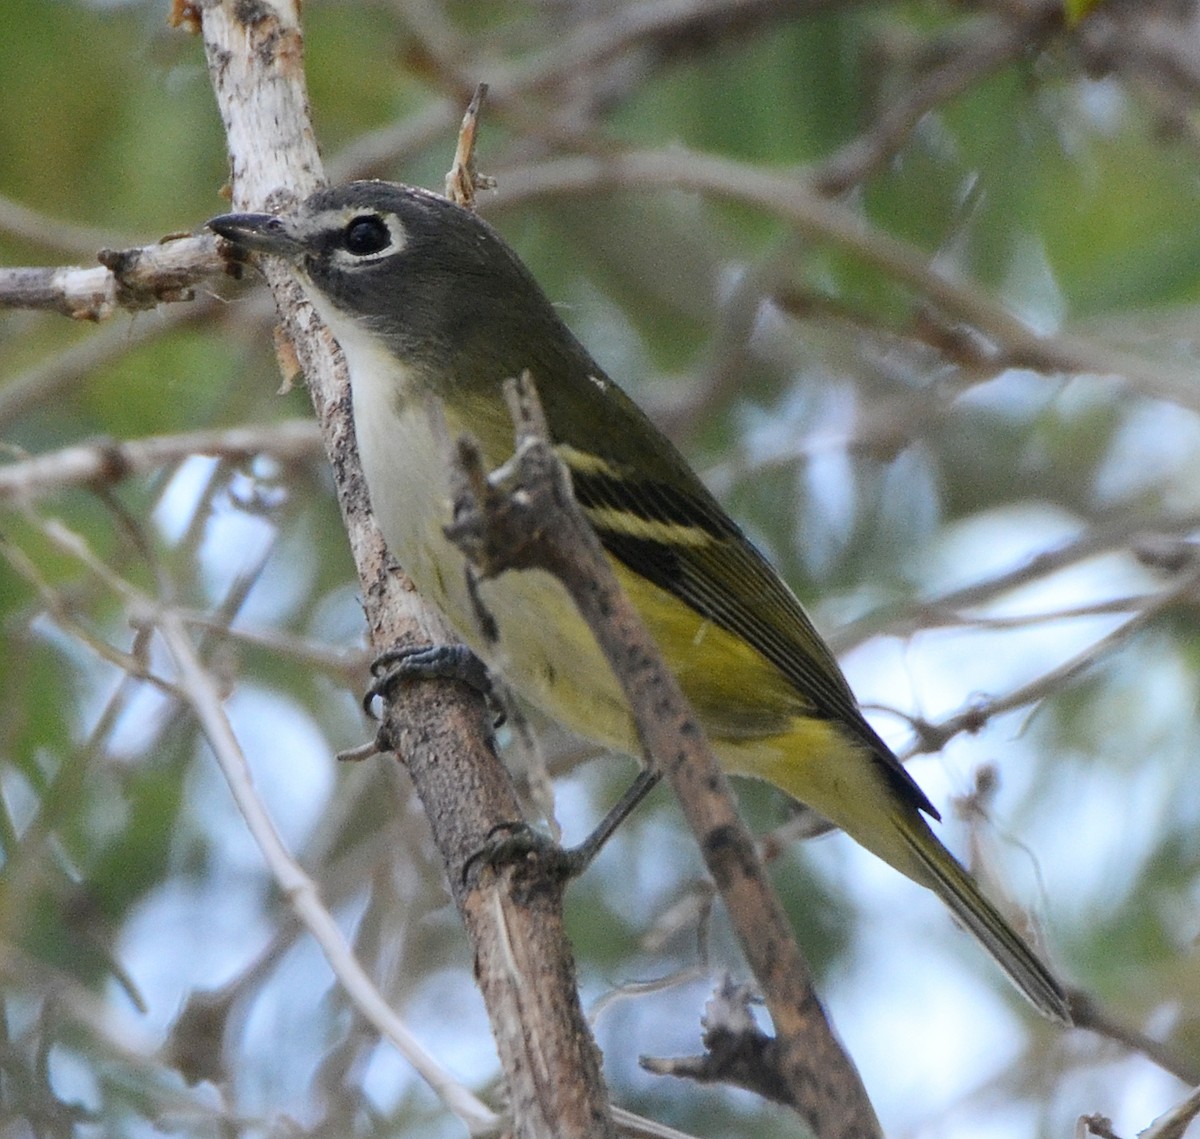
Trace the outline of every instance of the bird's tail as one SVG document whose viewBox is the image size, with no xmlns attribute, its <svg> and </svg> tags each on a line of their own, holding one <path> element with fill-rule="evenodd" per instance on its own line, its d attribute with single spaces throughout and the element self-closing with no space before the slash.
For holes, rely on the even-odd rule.
<svg viewBox="0 0 1200 1139">
<path fill-rule="evenodd" d="M 923 819 L 914 811 L 911 815 L 895 819 L 896 825 L 913 860 L 912 877 L 935 892 L 963 925 L 995 960 L 1023 995 L 1047 1017 L 1069 1026 L 1072 1022 L 1069 999 L 1062 985 L 981 891 L 973 879 L 937 839 Z"/>
</svg>

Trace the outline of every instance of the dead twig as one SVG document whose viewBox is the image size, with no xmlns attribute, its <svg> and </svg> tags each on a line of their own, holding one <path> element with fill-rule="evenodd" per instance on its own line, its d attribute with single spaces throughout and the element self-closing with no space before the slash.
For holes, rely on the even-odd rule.
<svg viewBox="0 0 1200 1139">
<path fill-rule="evenodd" d="M 475 207 L 476 192 L 480 189 L 495 188 L 495 179 L 477 172 L 475 161 L 475 148 L 481 111 L 488 89 L 487 83 L 479 83 L 463 117 L 452 167 L 445 176 L 445 194 L 461 207 L 473 211 Z"/>
<path fill-rule="evenodd" d="M 0 307 L 49 310 L 82 320 L 100 321 L 118 312 L 151 309 L 162 303 L 194 300 L 194 285 L 226 271 L 226 262 L 220 257 L 215 236 L 175 236 L 155 244 L 122 250 L 102 249 L 97 254 L 100 265 L 93 267 L 40 267 L 0 269 Z"/>
</svg>

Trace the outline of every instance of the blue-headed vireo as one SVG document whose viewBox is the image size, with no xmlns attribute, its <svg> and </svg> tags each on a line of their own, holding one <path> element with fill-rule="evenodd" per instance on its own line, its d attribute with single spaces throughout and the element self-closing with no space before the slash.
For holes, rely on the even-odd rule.
<svg viewBox="0 0 1200 1139">
<path fill-rule="evenodd" d="M 843 673 L 794 594 L 711 495 L 672 444 L 606 375 L 564 324 L 523 263 L 487 223 L 437 194 L 383 182 L 358 182 L 321 191 L 283 215 L 237 214 L 214 218 L 209 227 L 243 249 L 285 258 L 348 361 L 358 446 L 374 512 L 390 549 L 426 597 L 442 609 L 466 642 L 525 699 L 586 738 L 636 756 L 636 728 L 616 680 L 562 586 L 542 571 L 511 573 L 480 583 L 472 597 L 462 556 L 443 535 L 451 514 L 445 432 L 473 434 L 493 468 L 512 454 L 512 426 L 502 394 L 503 381 L 529 370 L 536 384 L 556 449 L 570 470 L 575 494 L 728 771 L 765 780 L 808 805 L 903 874 L 936 892 L 1036 1007 L 1055 1020 L 1071 1022 L 1065 991 L 934 835 L 921 813 L 939 818 L 935 808 L 862 714 Z M 480 628 L 481 608 L 496 626 Z"/>
</svg>

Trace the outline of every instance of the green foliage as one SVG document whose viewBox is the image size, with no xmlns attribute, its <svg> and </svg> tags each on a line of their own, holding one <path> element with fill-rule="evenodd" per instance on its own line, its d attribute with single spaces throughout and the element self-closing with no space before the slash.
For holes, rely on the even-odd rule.
<svg viewBox="0 0 1200 1139">
<path fill-rule="evenodd" d="M 145 236 L 190 226 L 210 208 L 224 174 L 220 128 L 202 60 L 189 45 L 167 31 L 155 6 L 134 4 L 109 6 L 12 0 L 5 10 L 5 34 L 0 40 L 0 152 L 5 154 L 2 191 L 37 209 L 75 223 L 93 224 Z"/>
</svg>

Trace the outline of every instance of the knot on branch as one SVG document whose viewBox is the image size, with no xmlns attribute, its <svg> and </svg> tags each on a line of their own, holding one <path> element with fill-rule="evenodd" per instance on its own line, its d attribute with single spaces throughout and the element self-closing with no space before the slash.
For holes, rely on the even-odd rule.
<svg viewBox="0 0 1200 1139">
<path fill-rule="evenodd" d="M 575 506 L 568 472 L 549 442 L 547 425 L 529 372 L 505 382 L 505 394 L 516 429 L 516 451 L 509 461 L 489 475 L 479 445 L 471 438 L 460 438 L 455 445 L 453 468 L 453 520 L 444 531 L 484 577 L 493 577 L 512 569 L 544 568 L 553 571 L 560 546 L 569 543 L 565 536 L 586 525 Z"/>
<path fill-rule="evenodd" d="M 746 1089 L 784 1105 L 796 1107 L 796 1098 L 790 1090 L 788 1078 L 780 1069 L 779 1047 L 776 1040 L 761 1030 L 750 1008 L 758 999 L 748 985 L 735 983 L 727 973 L 707 1003 L 703 1020 L 704 1033 L 702 1038 L 706 1051 L 703 1055 L 674 1058 L 640 1057 L 639 1064 L 652 1073 L 690 1079 L 704 1083 L 726 1083 Z"/>
<path fill-rule="evenodd" d="M 195 284 L 211 276 L 226 264 L 215 235 L 203 234 L 173 233 L 152 244 L 121 250 L 103 249 L 97 254 L 98 262 L 112 274 L 111 299 L 117 307 L 128 310 L 151 309 L 161 303 L 193 300 Z"/>
</svg>

